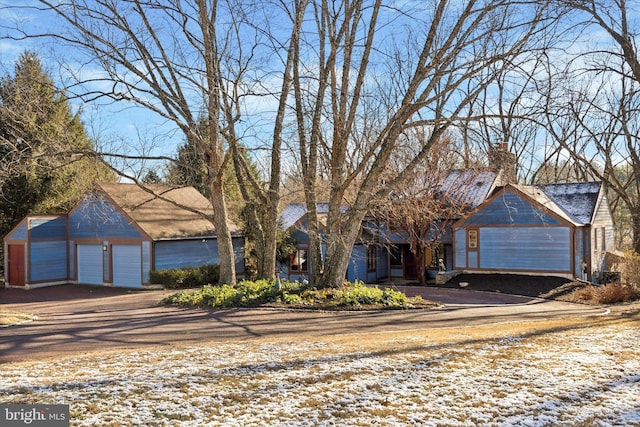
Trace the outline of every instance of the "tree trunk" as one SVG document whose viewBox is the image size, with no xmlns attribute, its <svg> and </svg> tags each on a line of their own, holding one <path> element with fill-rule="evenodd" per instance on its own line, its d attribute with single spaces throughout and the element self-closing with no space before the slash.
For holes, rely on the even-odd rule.
<svg viewBox="0 0 640 427">
<path fill-rule="evenodd" d="M 632 245 L 634 251 L 638 254 L 640 254 L 640 212 L 636 210 L 632 215 L 632 223 L 633 231 L 632 229 L 633 241 Z"/>
<path fill-rule="evenodd" d="M 328 221 L 326 236 L 327 241 L 326 246 L 326 254 L 324 258 L 324 270 L 316 286 L 320 288 L 335 287 L 341 286 L 345 281 L 354 243 L 359 235 L 366 210 L 360 209 L 355 205 L 346 213 L 343 220 Z M 331 208 L 341 212 L 341 206 L 332 206 Z"/>
<path fill-rule="evenodd" d="M 221 180 L 215 179 L 211 184 L 211 201 L 214 213 L 213 220 L 216 231 L 220 271 L 220 283 L 232 285 L 235 285 L 236 281 L 235 259 L 233 247 L 233 243 L 230 231 L 223 186 Z"/>
<path fill-rule="evenodd" d="M 266 215 L 263 228 L 264 244 L 262 258 L 262 271 L 259 277 L 267 279 L 271 279 L 275 278 L 276 272 L 276 261 L 278 226 L 278 201 L 278 197 L 269 199 L 269 209 Z"/>
<path fill-rule="evenodd" d="M 427 280 L 426 276 L 425 253 L 425 248 L 422 244 L 418 243 L 415 246 L 414 254 L 416 261 L 416 268 L 417 278 L 420 285 L 426 285 L 426 280 Z"/>
</svg>

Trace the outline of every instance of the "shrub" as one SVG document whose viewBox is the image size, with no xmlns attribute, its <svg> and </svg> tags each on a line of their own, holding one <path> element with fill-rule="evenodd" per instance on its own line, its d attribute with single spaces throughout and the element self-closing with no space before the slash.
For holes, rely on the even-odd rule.
<svg viewBox="0 0 640 427">
<path fill-rule="evenodd" d="M 246 307 L 275 302 L 291 305 L 315 305 L 325 308 L 334 306 L 343 307 L 347 306 L 356 307 L 363 305 L 378 305 L 397 308 L 408 308 L 409 300 L 405 294 L 389 289 L 380 289 L 376 287 L 369 287 L 361 282 L 346 284 L 341 289 L 310 289 L 308 285 L 297 282 L 282 281 L 278 290 L 273 280 L 265 280 L 251 281 L 243 280 L 234 286 L 226 285 L 207 285 L 198 290 L 182 291 L 165 298 L 164 303 L 211 308 Z"/>
<path fill-rule="evenodd" d="M 640 254 L 633 251 L 629 251 L 625 253 L 622 269 L 622 276 L 625 283 L 631 286 L 636 290 L 640 290 Z"/>
<path fill-rule="evenodd" d="M 215 284 L 219 282 L 219 266 L 215 264 L 209 264 L 198 267 L 192 267 L 173 269 L 151 271 L 150 276 L 151 283 L 162 285 L 166 288 L 171 289 L 193 288 L 209 284 Z"/>
<path fill-rule="evenodd" d="M 597 304 L 612 304 L 630 301 L 640 298 L 640 292 L 630 286 L 617 282 L 615 282 L 600 286 L 587 286 L 577 291 L 577 298 L 586 302 Z"/>
</svg>

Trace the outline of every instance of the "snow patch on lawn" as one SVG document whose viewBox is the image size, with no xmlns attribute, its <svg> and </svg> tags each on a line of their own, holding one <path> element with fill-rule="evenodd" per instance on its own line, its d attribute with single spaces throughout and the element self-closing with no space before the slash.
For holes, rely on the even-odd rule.
<svg viewBox="0 0 640 427">
<path fill-rule="evenodd" d="M 172 426 L 212 425 L 221 426 L 272 425 L 285 426 L 394 426 L 409 425 L 432 426 L 467 426 L 488 425 L 507 426 L 640 425 L 640 328 L 614 325 L 520 337 L 516 336 L 492 340 L 471 340 L 465 343 L 448 344 L 434 343 L 419 333 L 380 343 L 373 349 L 361 341 L 346 344 L 330 340 L 305 340 L 297 342 L 239 342 L 169 349 L 145 350 L 3 365 L 0 374 L 0 402 L 9 403 L 70 404 L 73 426 L 141 425 Z"/>
</svg>

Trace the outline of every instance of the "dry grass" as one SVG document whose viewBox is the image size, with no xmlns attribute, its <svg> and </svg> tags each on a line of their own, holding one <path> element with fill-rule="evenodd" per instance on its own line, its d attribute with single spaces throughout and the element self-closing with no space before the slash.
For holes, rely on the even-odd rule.
<svg viewBox="0 0 640 427">
<path fill-rule="evenodd" d="M 5 364 L 0 374 L 0 401 L 32 400 L 70 404 L 74 425 L 188 425 L 195 420 L 213 425 L 350 425 L 375 426 L 420 425 L 596 425 L 635 422 L 633 409 L 640 403 L 636 377 L 640 369 L 640 352 L 634 344 L 640 337 L 640 313 L 622 315 L 515 322 L 482 326 L 390 332 L 351 334 L 313 338 L 301 336 L 294 340 L 285 337 L 222 343 L 218 342 L 132 351 L 102 352 L 39 362 Z"/>
<path fill-rule="evenodd" d="M 6 326 L 32 320 L 34 316 L 30 314 L 16 312 L 6 311 L 0 311 L 0 326 Z"/>
<path fill-rule="evenodd" d="M 551 293 L 544 296 L 553 299 L 595 305 L 601 305 L 625 303 L 640 300 L 640 291 L 635 287 L 617 282 L 604 285 L 598 285 L 598 286 L 582 284 L 578 285 L 569 284 L 564 293 L 559 293 L 560 289 L 554 290 L 555 294 Z"/>
</svg>

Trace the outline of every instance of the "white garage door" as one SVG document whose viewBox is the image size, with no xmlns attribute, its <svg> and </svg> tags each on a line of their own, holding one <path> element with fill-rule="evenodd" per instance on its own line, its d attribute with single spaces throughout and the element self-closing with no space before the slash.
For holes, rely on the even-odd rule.
<svg viewBox="0 0 640 427">
<path fill-rule="evenodd" d="M 113 282 L 114 286 L 127 287 L 131 287 L 142 288 L 142 266 L 141 247 L 138 245 L 112 245 L 112 252 L 113 274 Z"/>
<path fill-rule="evenodd" d="M 77 247 L 77 261 L 78 283 L 82 284 L 103 285 L 103 252 L 102 245 L 79 244 Z"/>
</svg>

